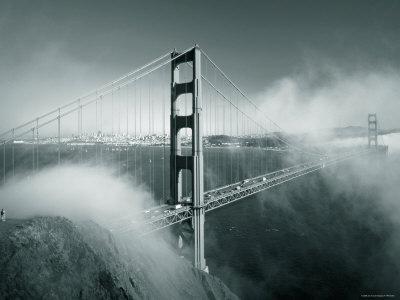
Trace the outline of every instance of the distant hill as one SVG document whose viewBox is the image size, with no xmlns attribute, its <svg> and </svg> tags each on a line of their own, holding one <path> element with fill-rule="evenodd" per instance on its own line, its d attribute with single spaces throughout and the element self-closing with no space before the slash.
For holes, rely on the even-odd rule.
<svg viewBox="0 0 400 300">
<path fill-rule="evenodd" d="M 346 127 L 334 128 L 332 131 L 333 135 L 338 138 L 339 138 L 360 137 L 365 136 L 369 133 L 368 132 L 367 128 L 359 126 L 348 126 Z"/>
<path fill-rule="evenodd" d="M 221 147 L 226 146 L 255 147 L 287 147 L 288 144 L 299 145 L 309 144 L 309 141 L 316 138 L 322 141 L 324 140 L 328 141 L 336 138 L 340 139 L 362 137 L 367 137 L 368 133 L 368 129 L 366 127 L 356 126 L 349 126 L 345 127 L 341 127 L 329 129 L 323 129 L 315 132 L 300 134 L 291 134 L 280 132 L 274 132 L 258 136 L 238 136 L 218 135 L 206 136 L 204 140 L 204 146 L 217 146 Z M 382 135 L 400 132 L 400 129 L 383 129 L 378 131 L 378 134 Z"/>
<path fill-rule="evenodd" d="M 363 137 L 368 135 L 368 128 L 359 126 L 346 126 L 348 127 L 334 128 L 333 131 L 334 135 L 339 138 L 359 137 Z M 377 134 L 383 135 L 387 134 L 400 132 L 400 129 L 379 129 Z"/>
<path fill-rule="evenodd" d="M 217 135 L 207 136 L 204 143 L 205 145 L 214 146 L 220 146 L 235 145 L 243 147 L 246 146 L 274 147 L 278 147 L 283 145 L 279 138 L 281 137 L 281 133 L 274 133 L 262 137 L 242 136 L 238 137 L 234 136 L 222 135 Z"/>
</svg>

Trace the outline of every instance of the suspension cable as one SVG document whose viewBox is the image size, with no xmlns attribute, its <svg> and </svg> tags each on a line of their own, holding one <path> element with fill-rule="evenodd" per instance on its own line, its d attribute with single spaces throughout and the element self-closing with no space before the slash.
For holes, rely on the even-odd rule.
<svg viewBox="0 0 400 300">
<path fill-rule="evenodd" d="M 104 85 L 100 88 L 93 91 L 78 99 L 57 108 L 51 111 L 36 118 L 4 132 L 0 134 L 0 138 L 1 137 L 10 133 L 15 133 L 15 131 L 25 127 L 34 122 L 38 119 L 40 120 L 46 117 L 75 104 L 81 105 L 82 108 L 94 102 L 102 97 L 107 95 L 113 92 L 117 89 L 121 88 L 136 81 L 141 78 L 150 74 L 182 56 L 187 52 L 195 48 L 192 46 L 176 56 L 164 61 L 140 74 L 120 84 L 116 85 L 118 83 L 126 79 L 139 72 L 144 70 L 170 55 L 170 52 L 161 56 L 149 63 L 123 76 Z M 88 98 L 93 95 L 97 96 L 95 98 L 86 102 L 82 103 L 82 100 Z M 48 124 L 56 120 L 58 116 L 51 119 L 44 124 Z M 17 136 L 22 136 L 31 131 L 31 127 L 28 130 Z M 79 108 L 75 108 L 68 111 L 70 113 L 75 111 Z M 9 139 L 5 141 L 8 142 L 13 139 Z M 99 91 L 103 90 L 107 89 L 101 93 Z M 63 113 L 62 116 L 68 115 Z"/>
<path fill-rule="evenodd" d="M 34 123 L 38 118 L 39 120 L 57 112 L 59 108 L 64 109 L 78 102 L 83 99 L 85 99 L 97 93 L 101 90 L 108 88 L 113 85 L 151 66 L 163 59 L 164 59 L 170 55 L 170 51 L 153 60 L 145 65 L 142 66 L 126 74 L 125 74 L 118 78 L 101 86 L 101 87 L 94 90 L 82 96 L 77 99 L 66 104 L 60 107 L 50 111 L 18 126 L 13 129 L 17 130 Z M 0 137 L 11 133 L 12 129 L 10 129 L 0 134 Z"/>
<path fill-rule="evenodd" d="M 240 88 L 225 74 L 222 70 L 206 53 L 202 48 L 201 51 L 204 56 L 221 74 L 245 99 L 258 111 L 262 114 L 261 115 L 273 124 L 283 132 L 284 132 L 283 128 L 278 125 L 278 124 L 265 114 L 265 112 L 260 109 Z M 277 136 L 276 134 L 272 132 L 272 133 L 282 141 L 285 140 L 285 144 L 290 145 L 294 147 L 294 145 L 291 145 L 291 143 L 285 139 Z M 315 155 L 324 156 L 324 154 L 318 153 L 312 153 Z M 203 77 L 202 75 L 203 79 L 206 79 Z"/>
<path fill-rule="evenodd" d="M 245 116 L 249 119 L 252 119 L 249 115 L 240 109 L 237 105 L 233 103 L 217 88 L 206 78 L 202 76 L 203 80 L 208 84 L 224 99 L 230 103 Z M 325 156 L 325 155 L 318 153 L 311 152 L 303 150 L 300 148 L 288 142 L 284 139 L 275 134 L 274 134 L 278 140 L 279 140 L 285 144 L 303 153 L 308 154 L 319 156 Z M 265 127 L 254 120 L 254 124 L 255 123 L 264 130 L 267 131 Z"/>
</svg>

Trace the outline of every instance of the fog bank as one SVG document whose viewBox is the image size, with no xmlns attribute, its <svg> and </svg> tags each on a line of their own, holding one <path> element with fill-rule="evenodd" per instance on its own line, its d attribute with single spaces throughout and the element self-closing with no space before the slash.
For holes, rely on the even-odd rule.
<svg viewBox="0 0 400 300">
<path fill-rule="evenodd" d="M 95 167 L 72 165 L 63 165 L 42 170 L 29 177 L 17 177 L 0 188 L 0 206 L 6 209 L 8 218 L 25 218 L 35 216 L 63 216 L 73 220 L 91 219 L 103 225 L 123 216 L 134 215 L 140 211 L 145 202 L 149 203 L 151 196 L 142 186 L 135 185 L 131 177 L 114 177 L 112 170 L 100 167 Z"/>
<path fill-rule="evenodd" d="M 359 70 L 349 73 L 328 64 L 322 64 L 318 66 L 308 64 L 300 73 L 277 80 L 254 97 L 266 113 L 286 130 L 293 133 L 300 133 L 329 128 L 356 125 L 366 127 L 368 113 L 377 113 L 380 128 L 396 128 L 400 127 L 398 120 L 400 89 L 400 74 L 387 66 L 377 70 Z"/>
</svg>

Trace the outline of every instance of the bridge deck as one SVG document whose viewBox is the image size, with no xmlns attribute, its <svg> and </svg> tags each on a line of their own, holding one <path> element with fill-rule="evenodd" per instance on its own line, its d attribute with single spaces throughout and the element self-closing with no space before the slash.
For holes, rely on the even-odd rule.
<svg viewBox="0 0 400 300">
<path fill-rule="evenodd" d="M 364 150 L 360 152 L 355 152 L 333 157 L 327 157 L 319 160 L 301 164 L 286 168 L 277 171 L 241 181 L 205 192 L 204 197 L 205 203 L 204 207 L 207 212 L 242 199 L 262 191 L 284 183 L 307 174 L 317 171 L 325 167 L 353 157 L 368 153 L 371 150 Z M 160 205 L 141 212 L 141 221 L 125 223 L 121 223 L 120 226 L 116 226 L 113 230 L 122 233 L 137 231 L 139 234 L 144 235 L 180 222 L 193 216 L 192 206 L 186 205 L 177 208 L 171 205 Z"/>
</svg>

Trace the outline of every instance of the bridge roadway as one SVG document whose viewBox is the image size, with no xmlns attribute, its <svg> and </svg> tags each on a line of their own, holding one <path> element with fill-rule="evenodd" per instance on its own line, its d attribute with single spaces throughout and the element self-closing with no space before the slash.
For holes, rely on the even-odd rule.
<svg viewBox="0 0 400 300">
<path fill-rule="evenodd" d="M 257 193 L 292 180 L 294 179 L 319 170 L 333 164 L 369 153 L 371 149 L 362 149 L 364 150 L 339 155 L 321 158 L 313 161 L 293 166 L 252 178 L 231 184 L 211 190 L 204 193 L 204 208 L 207 212 L 219 208 Z M 155 231 L 191 218 L 193 214 L 192 206 L 183 204 L 182 206 L 165 205 L 157 206 L 141 212 L 139 218 L 133 218 L 128 222 L 124 221 L 117 226 L 112 226 L 112 231 L 119 233 L 137 232 L 140 235 L 145 235 Z M 133 221 L 137 219 L 141 221 Z"/>
</svg>

